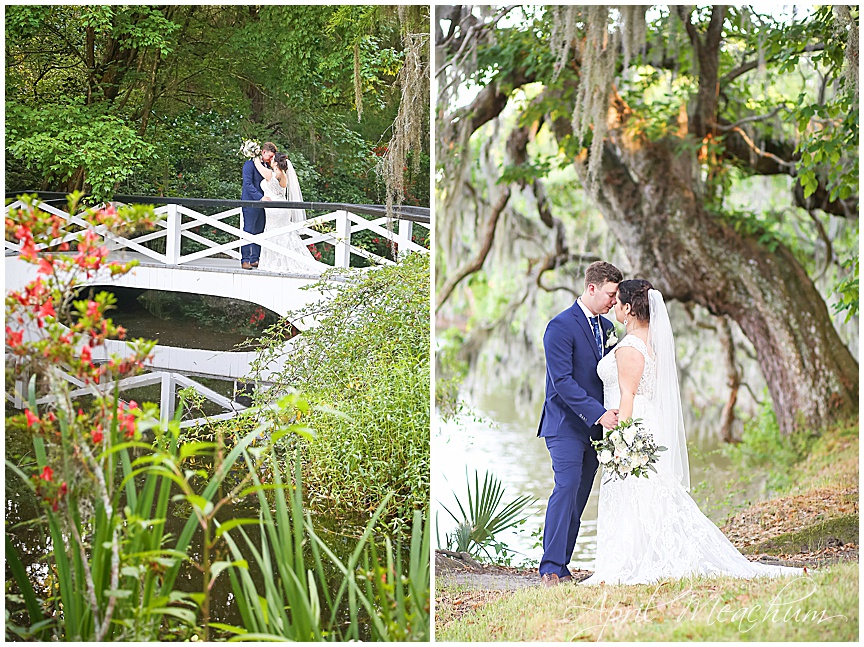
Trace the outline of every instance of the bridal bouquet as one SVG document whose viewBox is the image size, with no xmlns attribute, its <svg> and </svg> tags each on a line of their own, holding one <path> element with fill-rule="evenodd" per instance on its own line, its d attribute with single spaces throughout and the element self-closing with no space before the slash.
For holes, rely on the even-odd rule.
<svg viewBox="0 0 864 647">
<path fill-rule="evenodd" d="M 243 156 L 249 159 L 256 157 L 260 154 L 261 150 L 261 146 L 257 141 L 253 140 L 246 140 L 241 147 L 239 153 Z"/>
<path fill-rule="evenodd" d="M 597 451 L 600 464 L 614 477 L 624 479 L 628 476 L 643 476 L 648 477 L 648 470 L 657 472 L 654 465 L 659 459 L 659 452 L 668 449 L 657 445 L 652 434 L 648 433 L 641 424 L 641 419 L 634 420 L 630 418 L 611 429 L 605 430 L 603 439 L 592 443 Z"/>
</svg>

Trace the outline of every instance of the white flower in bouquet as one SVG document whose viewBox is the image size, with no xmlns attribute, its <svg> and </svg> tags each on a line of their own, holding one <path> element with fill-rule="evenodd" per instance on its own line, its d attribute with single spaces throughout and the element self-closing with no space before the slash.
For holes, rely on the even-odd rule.
<svg viewBox="0 0 864 647">
<path fill-rule="evenodd" d="M 246 140 L 241 147 L 239 153 L 243 156 L 249 159 L 256 157 L 260 154 L 261 150 L 261 146 L 257 141 L 253 140 Z"/>
<path fill-rule="evenodd" d="M 658 453 L 667 449 L 657 446 L 651 434 L 647 432 L 641 424 L 641 420 L 628 419 L 610 430 L 605 431 L 603 439 L 591 441 L 598 453 L 598 459 L 604 466 L 604 470 L 612 479 L 617 478 L 623 479 L 629 476 L 648 476 L 648 470 L 656 472 L 654 465 L 659 459 Z"/>
</svg>

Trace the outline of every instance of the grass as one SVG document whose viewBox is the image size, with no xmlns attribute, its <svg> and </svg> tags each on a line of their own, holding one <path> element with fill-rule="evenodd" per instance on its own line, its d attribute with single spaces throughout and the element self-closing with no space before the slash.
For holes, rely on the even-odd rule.
<svg viewBox="0 0 864 647">
<path fill-rule="evenodd" d="M 657 641 L 661 640 L 768 641 L 852 641 L 858 638 L 858 563 L 837 564 L 798 578 L 740 580 L 725 578 L 666 581 L 653 585 L 597 587 L 566 585 L 551 589 L 533 587 L 503 595 L 462 616 L 459 621 L 446 622 L 454 611 L 439 599 L 436 641 Z M 458 592 L 457 588 L 443 591 L 452 594 Z"/>
</svg>

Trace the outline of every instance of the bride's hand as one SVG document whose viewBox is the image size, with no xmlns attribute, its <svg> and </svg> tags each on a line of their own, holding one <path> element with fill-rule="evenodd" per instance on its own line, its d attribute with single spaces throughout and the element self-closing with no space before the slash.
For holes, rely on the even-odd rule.
<svg viewBox="0 0 864 647">
<path fill-rule="evenodd" d="M 253 158 L 253 162 L 259 172 L 265 180 L 269 181 L 272 176 L 272 170 L 265 166 L 261 157 Z"/>
</svg>

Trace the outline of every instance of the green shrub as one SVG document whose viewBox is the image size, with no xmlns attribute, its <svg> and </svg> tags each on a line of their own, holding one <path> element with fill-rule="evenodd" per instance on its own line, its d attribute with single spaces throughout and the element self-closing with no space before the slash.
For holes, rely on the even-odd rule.
<svg viewBox="0 0 864 647">
<path fill-rule="evenodd" d="M 282 344 L 291 332 L 286 322 L 311 317 L 317 322 L 293 340 L 290 359 L 275 380 L 272 390 L 299 389 L 306 394 L 314 408 L 307 423 L 317 431 L 317 442 L 305 444 L 304 478 L 313 506 L 325 502 L 328 509 L 371 511 L 378 507 L 388 492 L 395 492 L 384 517 L 395 527 L 410 524 L 415 509 L 427 510 L 429 494 L 429 255 L 409 254 L 396 265 L 349 273 L 347 282 L 322 281 L 312 287 L 329 294 L 330 298 L 290 315 L 287 319 L 265 331 L 256 371 L 286 351 Z M 268 393 L 259 393 L 259 398 L 272 399 Z"/>
<path fill-rule="evenodd" d="M 725 446 L 724 451 L 743 472 L 761 468 L 768 470 L 767 489 L 772 492 L 784 491 L 792 485 L 791 468 L 806 458 L 818 435 L 808 431 L 797 431 L 785 437 L 781 433 L 771 403 L 766 401 L 757 415 L 745 423 L 741 444 Z"/>
</svg>

